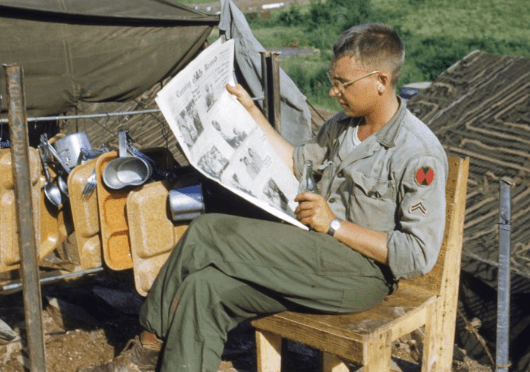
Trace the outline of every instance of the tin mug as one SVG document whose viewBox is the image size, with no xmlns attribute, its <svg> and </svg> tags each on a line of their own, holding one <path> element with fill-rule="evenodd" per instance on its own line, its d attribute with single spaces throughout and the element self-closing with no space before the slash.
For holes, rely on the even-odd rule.
<svg viewBox="0 0 530 372">
<path fill-rule="evenodd" d="M 199 216 L 205 212 L 205 208 L 201 185 L 196 185 L 174 190 L 170 190 L 169 195 L 169 204 L 173 221 L 178 222 L 178 221 L 191 220 Z"/>
<path fill-rule="evenodd" d="M 102 177 L 104 184 L 108 187 L 115 190 L 121 189 L 127 186 L 140 186 L 150 179 L 152 172 L 152 168 L 148 161 L 141 158 L 132 156 L 130 157 L 124 157 L 111 160 L 106 166 L 103 172 Z"/>
</svg>

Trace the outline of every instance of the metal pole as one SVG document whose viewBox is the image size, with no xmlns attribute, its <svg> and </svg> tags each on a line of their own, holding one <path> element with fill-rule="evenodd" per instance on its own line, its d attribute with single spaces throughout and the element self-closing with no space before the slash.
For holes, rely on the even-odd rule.
<svg viewBox="0 0 530 372">
<path fill-rule="evenodd" d="M 98 118 L 107 118 L 115 116 L 124 116 L 146 114 L 154 114 L 162 112 L 160 109 L 145 109 L 147 110 L 129 111 L 118 112 L 104 113 L 92 114 L 70 115 L 65 115 L 42 117 L 31 117 L 27 118 L 27 122 L 36 122 L 42 121 L 61 120 L 77 119 Z M 0 119 L 0 124 L 7 123 L 9 119 Z"/>
<path fill-rule="evenodd" d="M 96 273 L 104 270 L 103 266 L 98 268 L 90 269 L 82 271 L 79 271 L 71 273 L 47 277 L 40 279 L 41 286 L 44 284 L 53 283 L 63 279 L 78 276 L 86 275 Z M 0 294 L 12 294 L 17 292 L 23 289 L 23 283 L 18 283 L 7 284 L 3 286 L 0 286 Z"/>
<path fill-rule="evenodd" d="M 23 288 L 27 341 L 31 372 L 46 372 L 42 318 L 42 302 L 39 279 L 38 262 L 33 218 L 32 189 L 30 173 L 29 145 L 27 127 L 24 91 L 23 86 L 23 68 L 17 64 L 12 66 L 4 66 L 7 90 L 8 111 L 11 145 L 12 167 L 13 172 L 19 247 L 21 259 L 21 276 L 23 280 Z"/>
<path fill-rule="evenodd" d="M 510 366 L 509 357 L 509 328 L 510 306 L 510 249 L 511 211 L 510 188 L 513 183 L 503 178 L 500 183 L 500 204 L 499 227 L 499 258 L 498 281 L 497 331 L 496 352 L 496 372 L 507 372 Z"/>
</svg>

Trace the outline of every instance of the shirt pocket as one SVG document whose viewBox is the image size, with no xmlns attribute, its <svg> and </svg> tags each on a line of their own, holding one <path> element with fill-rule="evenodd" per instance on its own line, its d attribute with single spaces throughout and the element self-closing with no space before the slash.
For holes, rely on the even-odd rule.
<svg viewBox="0 0 530 372">
<path fill-rule="evenodd" d="M 381 231 L 389 231 L 395 227 L 396 197 L 397 193 L 395 183 L 391 180 L 386 180 L 361 173 L 353 172 L 347 175 L 350 182 L 350 206 L 349 214 L 354 222 L 357 222 L 366 227 Z"/>
<path fill-rule="evenodd" d="M 385 180 L 358 172 L 353 172 L 348 175 L 354 187 L 354 192 L 371 199 L 390 200 L 394 201 L 396 194 L 396 190 L 394 182 L 391 180 Z"/>
</svg>

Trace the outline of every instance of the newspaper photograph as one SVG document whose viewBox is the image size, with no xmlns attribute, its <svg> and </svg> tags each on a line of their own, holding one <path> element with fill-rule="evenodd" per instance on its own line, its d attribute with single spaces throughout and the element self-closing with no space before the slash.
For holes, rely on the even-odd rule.
<svg viewBox="0 0 530 372">
<path fill-rule="evenodd" d="M 157 95 L 156 101 L 190 164 L 200 172 L 246 200 L 287 222 L 305 229 L 308 228 L 295 219 L 294 212 L 297 204 L 294 200 L 297 193 L 299 182 L 281 158 L 258 125 L 243 106 L 225 88 L 226 84 L 235 85 L 233 74 L 234 54 L 234 40 L 223 42 L 219 39 L 205 50 L 193 61 L 170 81 Z"/>
</svg>

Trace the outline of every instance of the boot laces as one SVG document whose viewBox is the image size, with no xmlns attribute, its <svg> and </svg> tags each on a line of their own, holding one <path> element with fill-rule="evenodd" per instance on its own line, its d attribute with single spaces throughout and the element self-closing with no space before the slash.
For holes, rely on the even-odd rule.
<svg viewBox="0 0 530 372">
<path fill-rule="evenodd" d="M 154 367 L 149 359 L 153 357 L 154 351 L 148 350 L 144 348 L 138 335 L 135 338 L 128 341 L 126 345 L 121 354 L 122 355 L 135 364 L 141 369 L 153 369 Z"/>
</svg>

